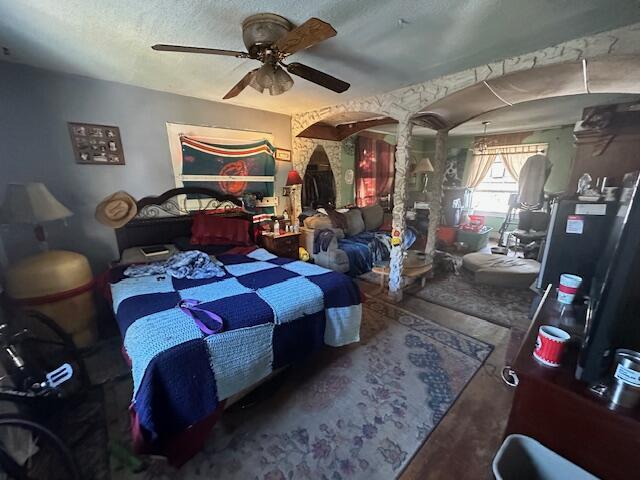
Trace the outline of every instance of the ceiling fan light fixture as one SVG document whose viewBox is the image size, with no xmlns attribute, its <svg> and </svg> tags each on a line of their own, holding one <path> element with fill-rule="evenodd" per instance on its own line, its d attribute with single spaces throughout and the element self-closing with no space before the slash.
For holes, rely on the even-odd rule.
<svg viewBox="0 0 640 480">
<path fill-rule="evenodd" d="M 266 63 L 261 67 L 259 68 L 255 76 L 256 83 L 260 85 L 264 89 L 268 89 L 274 84 L 275 78 L 275 69 L 278 67 L 270 63 Z"/>
<path fill-rule="evenodd" d="M 257 91 L 262 93 L 266 90 L 273 96 L 281 95 L 291 89 L 294 83 L 292 77 L 278 65 L 266 64 L 257 70 L 249 85 Z"/>
<path fill-rule="evenodd" d="M 246 18 L 242 25 L 243 37 L 247 52 L 240 51 L 180 45 L 160 44 L 153 45 L 152 49 L 157 51 L 190 53 L 247 58 L 261 62 L 261 66 L 245 74 L 222 98 L 226 100 L 234 98 L 249 86 L 262 94 L 267 89 L 271 95 L 279 95 L 291 89 L 294 83 L 289 73 L 302 78 L 312 83 L 337 93 L 343 93 L 349 88 L 350 84 L 321 71 L 297 62 L 286 64 L 282 63 L 284 59 L 295 53 L 309 48 L 335 36 L 337 32 L 330 24 L 314 17 L 295 27 L 282 16 L 269 13 L 261 13 Z M 281 64 L 287 68 L 283 70 Z"/>
<path fill-rule="evenodd" d="M 294 83 L 292 78 L 285 70 L 278 66 L 274 74 L 274 80 L 272 85 L 270 88 L 270 95 L 279 95 L 286 92 L 291 89 Z"/>
<path fill-rule="evenodd" d="M 258 74 L 254 75 L 253 76 L 249 84 L 250 88 L 251 87 L 260 93 L 263 93 L 265 89 L 258 83 L 256 79 L 257 75 Z"/>
</svg>

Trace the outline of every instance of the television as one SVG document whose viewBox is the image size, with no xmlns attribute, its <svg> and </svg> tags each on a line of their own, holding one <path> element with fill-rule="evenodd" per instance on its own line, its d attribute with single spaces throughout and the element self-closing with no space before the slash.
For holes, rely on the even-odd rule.
<svg viewBox="0 0 640 480">
<path fill-rule="evenodd" d="M 589 293 L 587 316 L 583 340 L 576 370 L 576 378 L 591 383 L 599 382 L 607 373 L 610 368 L 616 349 L 621 348 L 640 350 L 640 193 L 639 189 L 640 172 L 633 172 L 625 175 L 621 187 L 620 202 L 605 245 L 596 267 Z"/>
</svg>

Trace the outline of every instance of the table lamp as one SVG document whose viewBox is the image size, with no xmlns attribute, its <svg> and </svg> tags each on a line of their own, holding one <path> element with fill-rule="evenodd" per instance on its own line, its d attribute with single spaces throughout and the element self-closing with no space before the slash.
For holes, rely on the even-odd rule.
<svg viewBox="0 0 640 480">
<path fill-rule="evenodd" d="M 286 186 L 285 184 L 283 195 L 289 197 L 289 206 L 291 213 L 292 220 L 294 216 L 294 203 L 295 199 L 292 197 L 295 193 L 295 189 L 297 185 L 301 185 L 303 183 L 302 179 L 299 174 L 294 168 L 288 174 L 287 179 Z"/>
<path fill-rule="evenodd" d="M 46 222 L 66 219 L 74 214 L 55 198 L 44 184 L 39 182 L 32 182 L 23 184 L 11 183 L 7 185 L 4 201 L 0 209 L 0 223 L 7 224 L 28 224 L 33 226 L 36 238 L 40 244 L 42 250 L 48 250 L 46 235 L 43 225 Z"/>
<path fill-rule="evenodd" d="M 434 169 L 428 157 L 423 157 L 418 163 L 415 167 L 413 171 L 414 174 L 423 174 L 425 175 L 423 188 L 422 192 L 427 192 L 428 173 L 433 172 Z"/>
</svg>

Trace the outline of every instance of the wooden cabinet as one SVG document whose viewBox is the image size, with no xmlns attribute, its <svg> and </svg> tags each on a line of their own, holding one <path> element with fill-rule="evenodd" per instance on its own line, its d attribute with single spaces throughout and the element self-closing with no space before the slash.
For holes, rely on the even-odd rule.
<svg viewBox="0 0 640 480">
<path fill-rule="evenodd" d="M 640 109 L 637 103 L 630 103 L 588 108 L 584 110 L 582 123 L 578 125 L 574 131 L 576 150 L 576 155 L 567 189 L 568 193 L 575 193 L 577 186 L 577 182 L 581 175 L 586 172 L 592 176 L 594 185 L 597 178 L 608 177 L 607 185 L 618 186 L 624 174 L 633 171 L 640 170 L 640 119 Z"/>
<path fill-rule="evenodd" d="M 261 236 L 261 243 L 263 248 L 280 257 L 298 259 L 299 255 L 299 243 L 300 233 L 287 233 L 277 236 L 265 235 Z"/>
<path fill-rule="evenodd" d="M 530 328 L 513 365 L 513 369 L 519 379 L 505 435 L 517 433 L 529 436 L 591 473 L 603 479 L 629 479 L 638 477 L 640 442 L 640 410 L 610 409 L 607 400 L 592 393 L 588 385 L 575 379 L 574 374 L 577 361 L 578 347 L 574 342 L 565 354 L 561 367 L 551 368 L 537 364 L 532 355 L 540 325 L 554 323 L 549 303 L 545 302 Z"/>
</svg>

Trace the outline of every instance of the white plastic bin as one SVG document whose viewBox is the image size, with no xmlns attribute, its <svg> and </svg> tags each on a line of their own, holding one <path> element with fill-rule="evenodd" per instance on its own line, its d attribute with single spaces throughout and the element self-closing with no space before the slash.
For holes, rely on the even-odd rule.
<svg viewBox="0 0 640 480">
<path fill-rule="evenodd" d="M 597 480 L 597 478 L 559 455 L 528 436 L 517 434 L 512 434 L 507 437 L 496 454 L 493 461 L 493 472 L 497 480 Z"/>
</svg>

